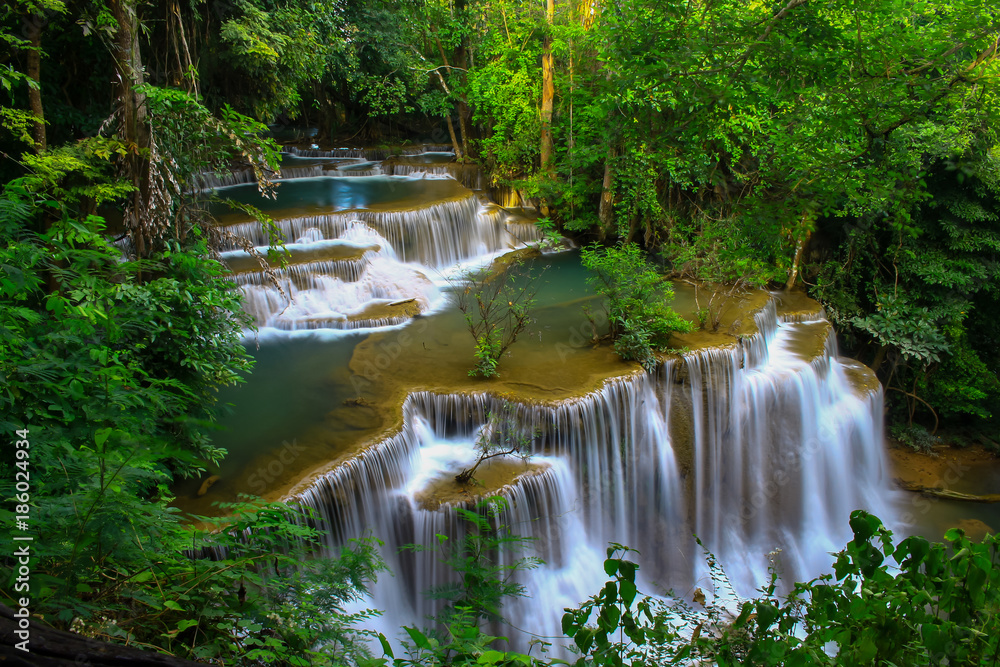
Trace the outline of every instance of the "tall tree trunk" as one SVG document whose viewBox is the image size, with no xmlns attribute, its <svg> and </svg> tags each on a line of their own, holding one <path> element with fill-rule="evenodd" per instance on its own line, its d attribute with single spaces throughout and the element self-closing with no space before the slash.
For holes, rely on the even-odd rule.
<svg viewBox="0 0 1000 667">
<path fill-rule="evenodd" d="M 113 54 L 117 76 L 116 93 L 120 117 L 120 134 L 128 151 L 123 161 L 123 174 L 135 188 L 124 213 L 125 223 L 139 257 L 146 256 L 154 231 L 150 228 L 146 203 L 149 199 L 150 181 L 150 167 L 148 153 L 151 143 L 151 136 L 147 121 L 144 95 L 136 91 L 136 87 L 144 83 L 138 35 L 138 21 L 133 0 L 110 0 L 109 4 L 118 27 L 115 34 Z"/>
<path fill-rule="evenodd" d="M 785 287 L 786 291 L 792 289 L 798 277 L 802 260 L 811 237 L 811 214 L 808 210 L 803 213 L 801 222 L 802 228 L 801 234 L 797 240 L 796 249 L 789 276 Z"/>
<path fill-rule="evenodd" d="M 34 120 L 31 131 L 35 152 L 40 153 L 47 149 L 47 137 L 40 83 L 41 53 L 41 35 L 45 20 L 41 14 L 30 14 L 25 22 L 24 33 L 31 46 L 26 49 L 27 74 L 34 83 L 28 90 L 29 104 Z M 55 293 L 59 291 L 60 285 L 56 270 L 48 269 L 47 274 L 48 293 Z M 46 232 L 50 229 L 55 219 L 51 212 L 41 211 L 41 231 Z M 56 267 L 63 268 L 65 263 L 57 258 L 55 262 Z M 54 249 L 49 245 L 50 250 L 54 253 Z"/>
<path fill-rule="evenodd" d="M 469 106 L 466 101 L 460 100 L 458 104 L 459 120 L 459 126 L 461 137 L 463 153 L 468 157 L 470 154 L 470 143 L 469 139 L 471 134 L 471 123 L 470 125 L 471 112 Z"/>
<path fill-rule="evenodd" d="M 176 18 L 177 25 L 184 56 L 184 66 L 181 76 L 189 93 L 193 94 L 197 100 L 200 94 L 194 61 L 192 58 L 184 26 L 184 20 L 178 1 L 174 0 L 171 7 L 173 13 Z"/>
<path fill-rule="evenodd" d="M 35 152 L 41 152 L 47 148 L 47 141 L 46 130 L 40 85 L 41 47 L 41 36 L 43 24 L 43 18 L 38 14 L 29 16 L 25 26 L 25 34 L 31 46 L 27 50 L 27 74 L 35 84 L 29 87 L 28 95 L 30 108 L 35 120 L 32 127 L 32 137 L 35 143 Z"/>
<path fill-rule="evenodd" d="M 456 135 L 453 123 L 450 114 L 445 117 L 449 134 L 457 161 L 462 161 L 464 158 L 464 153 Z M 451 96 L 451 92 L 446 82 L 439 69 L 433 70 L 437 77 L 439 84 L 446 96 Z"/>
<path fill-rule="evenodd" d="M 455 67 L 459 68 L 459 76 L 461 83 L 461 87 L 458 104 L 459 120 L 463 151 L 467 157 L 471 158 L 470 146 L 471 132 L 471 111 L 466 92 L 468 81 L 467 72 L 470 68 L 469 57 L 468 38 L 464 31 L 458 45 L 455 50 L 453 60 Z M 455 0 L 455 12 L 459 21 L 464 24 L 465 20 L 464 14 L 466 6 L 466 0 Z"/>
<path fill-rule="evenodd" d="M 445 117 L 447 127 L 455 154 L 456 160 L 460 161 L 464 160 L 464 153 L 455 132 L 454 125 L 450 115 Z"/>
<path fill-rule="evenodd" d="M 613 208 L 614 204 L 613 192 L 614 178 L 613 163 L 615 156 L 615 148 L 613 140 L 609 144 L 605 162 L 598 216 L 601 224 L 601 228 L 600 233 L 602 237 L 613 229 L 614 221 L 614 212 Z"/>
<path fill-rule="evenodd" d="M 459 130 L 461 134 L 461 148 L 459 148 L 451 118 L 447 118 L 448 126 L 457 160 L 462 161 L 468 150 L 468 125 L 466 116 L 469 112 L 466 98 L 463 91 L 458 97 L 459 123 Z M 451 66 L 438 36 L 436 28 L 432 26 L 430 29 L 445 67 L 450 69 Z M 437 75 L 440 83 L 447 96 L 451 98 L 452 92 L 438 68 Z"/>
<path fill-rule="evenodd" d="M 552 48 L 552 31 L 554 20 L 554 0 L 546 0 L 546 14 L 547 30 L 543 45 L 542 68 L 541 134 L 540 140 L 541 169 L 543 173 L 550 175 L 553 170 L 553 142 L 551 125 L 553 113 L 554 93 L 554 68 Z"/>
</svg>

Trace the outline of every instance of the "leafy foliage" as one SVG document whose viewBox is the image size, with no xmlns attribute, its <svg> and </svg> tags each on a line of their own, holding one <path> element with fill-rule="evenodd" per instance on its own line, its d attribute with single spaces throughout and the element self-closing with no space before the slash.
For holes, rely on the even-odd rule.
<svg viewBox="0 0 1000 667">
<path fill-rule="evenodd" d="M 624 243 L 605 249 L 595 245 L 584 248 L 581 255 L 583 265 L 596 274 L 587 280 L 606 300 L 606 308 L 616 351 L 624 359 L 637 361 L 649 372 L 655 367 L 654 349 L 663 350 L 669 345 L 670 337 L 674 332 L 690 330 L 691 325 L 668 305 L 673 297 L 673 288 L 649 264 L 641 249 L 635 243 Z"/>
<path fill-rule="evenodd" d="M 157 646 L 173 654 L 198 660 L 223 659 L 239 664 L 333 665 L 367 656 L 367 647 L 358 626 L 377 612 L 347 612 L 344 605 L 358 601 L 383 567 L 373 539 L 359 540 L 341 551 L 339 557 L 321 557 L 321 535 L 304 525 L 304 517 L 298 508 L 279 504 L 241 503 L 227 506 L 230 517 L 210 531 L 190 529 L 169 503 L 162 484 L 159 499 L 149 502 L 140 495 L 148 478 L 157 479 L 154 460 L 140 450 L 124 457 L 100 444 L 89 458 L 63 456 L 67 472 L 79 481 L 73 491 L 47 499 L 33 571 L 35 609 L 50 623 L 105 640 Z M 103 475 L 97 483 L 99 465 Z"/>
<path fill-rule="evenodd" d="M 396 657 L 389 643 L 382 637 L 383 649 L 395 667 L 435 664 L 540 665 L 546 663 L 521 654 L 498 651 L 489 647 L 499 638 L 483 631 L 483 622 L 503 623 L 501 609 L 505 598 L 524 596 L 524 586 L 515 579 L 518 572 L 536 567 L 542 562 L 537 558 L 523 553 L 532 540 L 514 534 L 509 526 L 500 523 L 508 502 L 500 497 L 490 497 L 480 501 L 474 510 L 458 507 L 455 511 L 465 523 L 466 533 L 454 541 L 440 534 L 436 545 L 408 545 L 403 548 L 415 552 L 435 552 L 439 559 L 460 579 L 427 592 L 433 599 L 446 600 L 447 604 L 435 618 L 443 631 L 422 630 L 410 627 L 404 628 L 412 644 L 407 645 L 407 658 Z M 389 662 L 383 659 L 374 663 L 385 665 Z"/>
<path fill-rule="evenodd" d="M 456 508 L 455 512 L 466 523 L 466 533 L 456 541 L 439 534 L 437 545 L 409 545 L 405 548 L 412 551 L 437 551 L 439 559 L 458 575 L 459 580 L 451 584 L 444 585 L 429 592 L 432 598 L 450 601 L 437 619 L 448 623 L 456 613 L 468 614 L 473 621 L 502 619 L 501 608 L 505 597 L 524 595 L 524 586 L 514 579 L 517 572 L 535 567 L 541 562 L 535 557 L 525 556 L 521 553 L 532 540 L 514 534 L 509 526 L 500 523 L 507 501 L 501 497 L 495 496 L 478 501 L 475 509 Z"/>
<path fill-rule="evenodd" d="M 573 639 L 582 656 L 577 663 L 616 666 L 651 663 L 662 657 L 663 649 L 680 639 L 671 626 L 665 623 L 653 600 L 647 596 L 640 597 L 636 582 L 637 564 L 624 557 L 635 550 L 613 543 L 608 549 L 604 567 L 606 574 L 611 577 L 599 593 L 575 609 L 567 609 L 562 621 L 562 632 Z"/>
<path fill-rule="evenodd" d="M 445 638 L 440 639 L 415 628 L 407 627 L 403 628 L 412 642 L 406 649 L 406 657 L 396 657 L 389 643 L 383 639 L 384 658 L 366 661 L 365 665 L 404 667 L 432 665 L 478 665 L 486 667 L 512 667 L 516 666 L 541 667 L 552 663 L 543 659 L 515 652 L 498 650 L 490 647 L 497 641 L 505 638 L 488 635 L 470 619 L 469 613 L 459 612 L 453 621 L 447 625 Z"/>
<path fill-rule="evenodd" d="M 240 340 L 248 324 L 238 292 L 210 253 L 203 210 L 188 198 L 192 175 L 202 168 L 218 169 L 231 160 L 245 159 L 255 166 L 277 164 L 272 146 L 254 139 L 261 127 L 228 110 L 217 120 L 188 93 L 141 87 L 152 140 L 147 147 L 99 136 L 22 156 L 18 164 L 26 175 L 8 181 L 0 194 L 0 435 L 11 441 L 15 431 L 27 432 L 30 444 L 32 517 L 37 537 L 30 592 L 34 610 L 51 624 L 105 639 L 155 646 L 179 655 L 253 663 L 328 664 L 363 651 L 351 626 L 372 614 L 344 612 L 344 604 L 355 601 L 381 566 L 373 542 L 360 542 L 339 560 L 306 560 L 320 552 L 319 536 L 293 507 L 234 505 L 232 523 L 208 535 L 198 535 L 171 505 L 170 486 L 176 477 L 196 474 L 225 455 L 207 437 L 217 415 L 217 388 L 242 381 L 252 364 Z M 152 208 L 141 212 L 140 227 L 114 238 L 101 214 L 121 206 L 139 187 L 146 189 Z M 119 178 L 115 163 L 127 158 L 145 167 L 140 182 Z M 2 497 L 14 497 L 12 460 L 0 462 Z M 138 242 L 155 241 L 130 261 L 121 248 Z M 190 554 L 203 548 L 220 556 L 212 560 Z M 163 146 L 175 153 L 177 159 L 157 153 Z"/>
<path fill-rule="evenodd" d="M 830 665 L 939 664 L 990 665 L 1000 653 L 994 612 L 1000 590 L 1000 566 L 996 536 L 988 535 L 982 543 L 972 543 L 958 528 L 947 531 L 944 544 L 933 544 L 921 537 L 908 537 L 896 544 L 878 517 L 856 510 L 849 519 L 855 538 L 835 557 L 834 574 L 796 585 L 784 600 L 776 595 L 776 575 L 756 599 L 744 601 L 735 617 L 714 603 L 697 602 L 701 612 L 682 602 L 666 605 L 639 594 L 635 585 L 637 564 L 622 557 L 630 550 L 615 544 L 609 548 L 604 570 L 612 577 L 599 594 L 576 609 L 567 609 L 563 621 L 564 632 L 573 638 L 583 655 L 577 664 L 627 665 L 632 664 L 675 664 L 695 660 L 721 665 Z M 713 580 L 724 585 L 725 573 L 713 564 Z M 684 631 L 678 623 L 682 618 L 693 632 Z"/>
<path fill-rule="evenodd" d="M 531 322 L 530 313 L 539 285 L 540 274 L 533 274 L 530 269 L 520 270 L 524 263 L 519 257 L 512 260 L 492 261 L 489 266 L 468 276 L 465 283 L 457 285 L 459 310 L 464 314 L 467 326 L 475 342 L 475 355 L 477 363 L 474 369 L 469 371 L 470 376 L 479 375 L 486 378 L 497 376 L 500 359 L 520 334 Z"/>
<path fill-rule="evenodd" d="M 938 163 L 931 182 L 936 198 L 919 208 L 912 231 L 890 230 L 868 223 L 848 228 L 839 251 L 821 270 L 815 292 L 826 302 L 833 320 L 848 331 L 856 348 L 871 355 L 868 359 L 895 394 L 906 399 L 899 410 L 909 423 L 916 413 L 953 420 L 962 414 L 990 420 L 1000 396 L 996 348 L 988 341 L 993 332 L 1000 292 L 997 280 L 998 218 L 995 209 L 1000 196 L 997 156 L 992 151 L 985 156 L 970 155 Z"/>
<path fill-rule="evenodd" d="M 228 84 L 228 101 L 251 111 L 256 118 L 270 122 L 278 113 L 287 112 L 291 118 L 298 114 L 302 91 L 309 90 L 309 84 L 321 78 L 330 61 L 343 48 L 346 35 L 342 12 L 335 2 L 308 3 L 302 2 L 273 3 L 239 0 L 230 5 L 230 11 L 219 28 L 219 39 L 224 46 L 220 58 L 230 72 L 238 72 L 247 86 L 237 92 Z"/>
<path fill-rule="evenodd" d="M 975 0 L 934 3 L 659 3 L 560 3 L 552 24 L 539 3 L 516 0 L 436 2 L 284 1 L 97 3 L 19 0 L 0 9 L 0 40 L 11 52 L 0 75 L 4 188 L 0 210 L 0 436 L 30 426 L 41 534 L 32 595 L 48 621 L 108 639 L 147 643 L 184 656 L 248 664 L 325 664 L 367 660 L 354 626 L 372 613 L 345 613 L 379 568 L 372 541 L 357 543 L 336 562 L 319 558 L 318 537 L 292 507 L 234 505 L 232 522 L 207 535 L 186 528 L 170 505 L 169 486 L 177 476 L 195 474 L 225 454 L 209 440 L 218 387 L 240 381 L 251 365 L 238 339 L 245 322 L 237 295 L 210 254 L 215 239 L 206 212 L 191 192 L 199 173 L 250 165 L 265 192 L 278 157 L 262 123 L 298 117 L 328 138 L 444 137 L 440 124 L 458 116 L 459 136 L 481 154 L 487 178 L 552 203 L 550 219 L 573 234 L 622 244 L 584 252 L 606 297 L 618 353 L 651 368 L 672 332 L 689 326 L 664 305 L 670 293 L 634 244 L 664 251 L 676 274 L 710 283 L 765 286 L 802 271 L 853 350 L 876 368 L 894 403 L 895 431 L 920 446 L 932 437 L 920 423 L 988 424 L 1000 414 L 999 166 L 996 145 L 997 7 Z M 733 619 L 707 608 L 701 632 L 682 636 L 666 611 L 636 591 L 636 566 L 615 546 L 605 563 L 610 585 L 569 616 L 567 628 L 591 663 L 704 659 L 719 664 L 984 664 L 996 661 L 996 540 L 977 545 L 952 531 L 942 546 L 911 537 L 896 545 L 874 516 L 854 515 L 855 538 L 837 559 L 834 576 L 797 586 L 790 597 L 778 599 L 774 582 Z M 414 652 L 393 663 L 539 664 L 539 659 L 495 650 L 480 622 L 498 616 L 503 596 L 522 592 L 495 555 L 519 539 L 495 525 L 498 514 L 468 512 L 470 535 L 438 547 L 462 579 L 447 591 L 446 635 L 408 629 Z M 527 321 L 533 293 L 513 287 L 509 272 L 465 292 L 479 375 L 490 376 Z M 541 53 L 549 43 L 556 58 L 555 175 L 539 173 Z M 109 98 L 120 121 L 124 96 L 116 66 L 126 56 L 150 77 L 134 91 L 142 132 L 109 139 Z M 45 106 L 51 149 L 43 152 L 31 136 L 38 99 Z M 113 12 L 140 16 L 127 55 L 108 46 L 128 28 Z M 123 231 L 115 221 L 132 195 L 139 225 Z M 719 326 L 718 291 L 699 315 L 705 326 Z M 10 498 L 10 461 L 2 461 L 0 495 Z M 227 556 L 197 560 L 185 551 L 205 547 Z M 125 163 L 136 168 L 126 181 L 114 168 Z M 140 248 L 125 262 L 120 248 Z"/>
<path fill-rule="evenodd" d="M 120 253 L 105 240 L 103 219 L 92 215 L 77 220 L 72 207 L 75 196 L 109 196 L 121 190 L 102 185 L 63 186 L 90 168 L 69 169 L 64 162 L 45 177 L 59 179 L 51 185 L 54 196 L 40 190 L 44 181 L 33 177 L 8 184 L 3 193 L 2 293 L 4 301 L 2 328 L 5 344 L 0 352 L 0 370 L 6 380 L 1 400 L 5 417 L 0 426 L 5 432 L 31 425 L 50 428 L 51 445 L 65 447 L 80 437 L 91 442 L 95 431 L 111 427 L 127 441 L 135 438 L 173 451 L 179 470 L 192 472 L 223 454 L 209 446 L 202 422 L 214 416 L 215 387 L 236 382 L 250 363 L 239 341 L 239 327 L 246 324 L 231 284 L 224 280 L 221 264 L 205 258 L 206 244 L 194 234 L 191 247 L 183 249 L 175 243 L 158 256 L 139 263 L 120 263 Z M 159 276 L 142 281 L 139 271 Z M 42 233 L 30 229 L 47 226 Z"/>
</svg>

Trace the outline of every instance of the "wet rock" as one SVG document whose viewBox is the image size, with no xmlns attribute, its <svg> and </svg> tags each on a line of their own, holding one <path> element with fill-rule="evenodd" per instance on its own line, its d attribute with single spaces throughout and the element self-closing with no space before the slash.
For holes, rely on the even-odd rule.
<svg viewBox="0 0 1000 667">
<path fill-rule="evenodd" d="M 203 481 L 197 493 L 198 496 L 203 496 L 207 493 L 211 486 L 215 484 L 220 479 L 220 475 L 212 475 Z"/>
<path fill-rule="evenodd" d="M 966 535 L 970 540 L 978 542 L 982 540 L 987 534 L 994 534 L 996 531 L 988 525 L 981 521 L 976 519 L 964 519 L 959 521 L 956 527 L 964 531 Z"/>
</svg>

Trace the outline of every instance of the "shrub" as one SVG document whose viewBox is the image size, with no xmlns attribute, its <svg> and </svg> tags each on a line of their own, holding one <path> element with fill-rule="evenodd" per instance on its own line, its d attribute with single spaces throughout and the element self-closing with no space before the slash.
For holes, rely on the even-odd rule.
<svg viewBox="0 0 1000 667">
<path fill-rule="evenodd" d="M 616 352 L 624 359 L 637 361 L 649 372 L 656 366 L 653 351 L 667 349 L 673 332 L 688 332 L 692 325 L 669 306 L 674 296 L 672 285 L 664 280 L 649 263 L 641 249 L 635 243 L 621 243 L 615 246 L 605 248 L 595 244 L 584 248 L 581 254 L 582 264 L 595 274 L 587 280 L 606 300 L 605 306 L 610 324 L 610 335 L 614 339 Z"/>
<path fill-rule="evenodd" d="M 464 315 L 468 329 L 475 341 L 475 356 L 477 360 L 475 368 L 469 371 L 469 376 L 496 377 L 500 358 L 530 322 L 529 312 L 532 307 L 539 285 L 540 274 L 516 271 L 523 263 L 522 259 L 516 258 L 508 262 L 494 261 L 487 267 L 468 276 L 466 284 L 459 288 L 458 307 Z"/>
<path fill-rule="evenodd" d="M 1000 653 L 997 608 L 1000 578 L 996 535 L 987 535 L 980 544 L 971 542 L 960 529 L 949 529 L 942 545 L 914 535 L 894 544 L 892 534 L 876 516 L 860 510 L 853 512 L 849 522 L 855 538 L 834 556 L 833 573 L 796 585 L 786 599 L 776 595 L 776 573 L 755 599 L 742 601 L 734 613 L 718 601 L 706 601 L 699 589 L 694 592 L 694 605 L 679 600 L 671 604 L 642 595 L 636 588 L 636 563 L 622 558 L 632 550 L 613 543 L 603 567 L 611 578 L 599 594 L 563 615 L 563 629 L 584 656 L 576 664 L 620 666 L 631 664 L 804 665 L 994 665 Z M 709 555 L 713 583 L 732 593 L 724 572 Z"/>
<path fill-rule="evenodd" d="M 476 472 L 481 464 L 490 459 L 509 456 L 516 456 L 526 461 L 530 456 L 531 445 L 535 435 L 525 430 L 517 421 L 514 406 L 507 401 L 503 401 L 498 412 L 488 412 L 487 422 L 477 440 L 476 447 L 479 455 L 474 464 L 458 473 L 455 478 L 458 483 L 465 484 L 473 480 Z"/>
</svg>

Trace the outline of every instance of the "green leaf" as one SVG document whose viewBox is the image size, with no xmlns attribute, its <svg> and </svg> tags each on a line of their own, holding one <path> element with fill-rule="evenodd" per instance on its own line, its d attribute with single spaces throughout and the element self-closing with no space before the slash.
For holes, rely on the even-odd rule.
<svg viewBox="0 0 1000 667">
<path fill-rule="evenodd" d="M 178 623 L 176 628 L 178 632 L 182 632 L 190 628 L 198 625 L 200 621 L 193 619 L 186 619 L 188 620 L 183 620 Z"/>
<path fill-rule="evenodd" d="M 431 645 L 427 637 L 422 632 L 415 628 L 404 626 L 404 629 L 417 647 L 423 649 L 427 650 L 431 649 Z"/>
<path fill-rule="evenodd" d="M 619 593 L 626 607 L 631 606 L 637 594 L 637 587 L 631 580 L 622 580 L 619 585 Z"/>
<path fill-rule="evenodd" d="M 377 637 L 378 637 L 380 643 L 384 654 L 390 658 L 394 658 L 394 656 L 391 645 L 383 633 L 378 633 Z"/>
<path fill-rule="evenodd" d="M 114 429 L 107 427 L 96 431 L 94 436 L 95 442 L 98 448 L 101 448 L 108 439 Z"/>
</svg>

